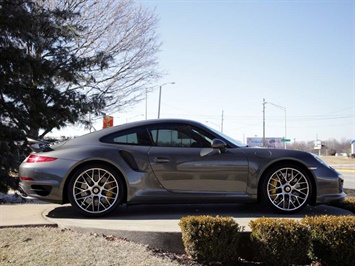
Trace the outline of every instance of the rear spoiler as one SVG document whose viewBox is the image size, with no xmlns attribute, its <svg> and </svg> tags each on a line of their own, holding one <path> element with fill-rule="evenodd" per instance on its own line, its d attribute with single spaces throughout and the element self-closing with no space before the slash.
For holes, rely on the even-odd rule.
<svg viewBox="0 0 355 266">
<path fill-rule="evenodd" d="M 27 140 L 27 144 L 30 149 L 34 152 L 50 151 L 53 150 L 49 147 L 50 143 L 50 142 L 43 140 L 35 140 L 30 138 L 26 138 Z"/>
</svg>

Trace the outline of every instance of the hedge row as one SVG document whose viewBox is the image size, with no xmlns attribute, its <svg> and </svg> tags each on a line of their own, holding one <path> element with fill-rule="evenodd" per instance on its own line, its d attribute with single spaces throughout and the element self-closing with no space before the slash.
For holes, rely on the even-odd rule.
<svg viewBox="0 0 355 266">
<path fill-rule="evenodd" d="M 355 216 L 320 216 L 318 217 L 307 217 L 299 221 L 289 219 L 261 218 L 250 222 L 250 226 L 252 231 L 250 236 L 252 248 L 258 251 L 255 260 L 264 262 L 270 265 L 302 265 L 311 263 L 313 261 L 319 261 L 324 265 L 355 265 L 355 250 L 354 246 L 355 240 Z M 182 230 L 183 244 L 188 255 L 193 259 L 206 262 L 236 262 L 240 256 L 240 234 L 243 230 L 231 217 L 191 216 L 182 218 L 179 224 Z"/>
</svg>

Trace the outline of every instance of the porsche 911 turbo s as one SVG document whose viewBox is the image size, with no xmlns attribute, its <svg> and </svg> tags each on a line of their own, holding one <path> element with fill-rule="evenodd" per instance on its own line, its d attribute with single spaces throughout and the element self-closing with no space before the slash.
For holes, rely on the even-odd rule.
<svg viewBox="0 0 355 266">
<path fill-rule="evenodd" d="M 113 211 L 121 204 L 131 205 L 138 204 L 226 203 L 259 202 L 266 204 L 278 213 L 296 213 L 309 204 L 327 203 L 344 199 L 346 195 L 343 191 L 343 179 L 340 173 L 324 163 L 319 157 L 311 153 L 301 151 L 269 148 L 250 148 L 215 130 L 195 121 L 176 119 L 157 119 L 129 123 L 101 130 L 50 146 L 39 143 L 34 144 L 36 151 L 28 156 L 19 168 L 20 190 L 23 196 L 60 204 L 70 203 L 77 210 L 87 216 L 103 216 Z"/>
</svg>

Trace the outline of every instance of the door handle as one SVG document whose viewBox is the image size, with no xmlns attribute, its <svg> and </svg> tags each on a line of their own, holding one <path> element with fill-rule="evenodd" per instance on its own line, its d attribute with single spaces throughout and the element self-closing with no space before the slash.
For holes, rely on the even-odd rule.
<svg viewBox="0 0 355 266">
<path fill-rule="evenodd" d="M 162 157 L 158 157 L 153 160 L 157 163 L 168 163 L 170 160 L 167 158 Z"/>
</svg>

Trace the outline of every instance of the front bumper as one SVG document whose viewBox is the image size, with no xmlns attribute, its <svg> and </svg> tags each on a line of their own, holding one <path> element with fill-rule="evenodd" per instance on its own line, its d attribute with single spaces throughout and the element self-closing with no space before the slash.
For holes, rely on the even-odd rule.
<svg viewBox="0 0 355 266">
<path fill-rule="evenodd" d="M 347 196 L 343 188 L 344 184 L 344 180 L 341 174 L 339 173 L 335 170 L 329 167 L 329 171 L 323 172 L 321 176 L 321 178 L 318 174 L 317 181 L 317 187 L 318 187 L 316 203 L 319 204 L 326 204 L 341 201 Z"/>
</svg>

